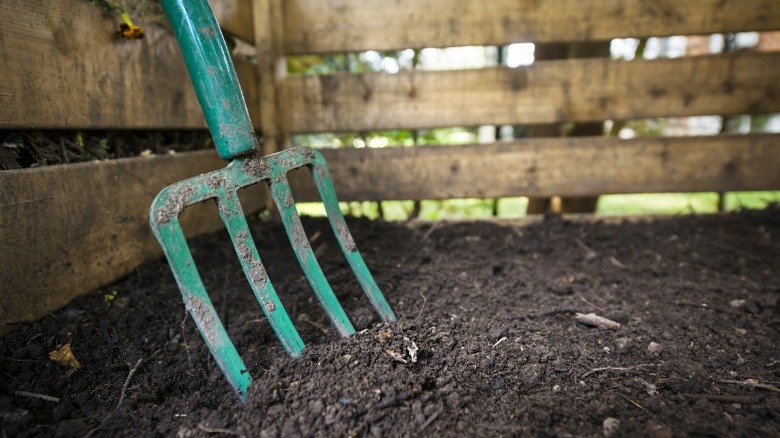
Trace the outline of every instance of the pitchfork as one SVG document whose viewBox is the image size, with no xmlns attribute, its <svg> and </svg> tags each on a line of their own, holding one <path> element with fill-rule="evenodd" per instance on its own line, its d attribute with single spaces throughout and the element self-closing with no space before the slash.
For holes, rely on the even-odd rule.
<svg viewBox="0 0 780 438">
<path fill-rule="evenodd" d="M 224 328 L 199 275 L 178 219 L 181 212 L 186 207 L 212 198 L 216 200 L 219 213 L 228 231 L 246 277 L 270 324 L 287 352 L 297 358 L 304 349 L 304 344 L 281 303 L 261 261 L 237 195 L 239 189 L 261 182 L 267 183 L 296 256 L 316 296 L 342 338 L 353 334 L 355 330 L 330 287 L 311 248 L 300 220 L 286 175 L 290 170 L 306 166 L 310 170 L 340 247 L 370 302 L 385 322 L 396 321 L 396 317 L 375 282 L 356 246 L 341 212 L 325 160 L 319 152 L 307 147 L 295 147 L 263 157 L 257 155 L 259 147 L 224 39 L 206 0 L 161 0 L 163 7 L 172 25 L 219 156 L 230 162 L 225 168 L 175 183 L 164 189 L 154 200 L 150 212 L 151 226 L 163 249 L 183 296 L 185 305 L 195 322 L 218 365 L 241 400 L 246 398 L 251 377 Z"/>
</svg>

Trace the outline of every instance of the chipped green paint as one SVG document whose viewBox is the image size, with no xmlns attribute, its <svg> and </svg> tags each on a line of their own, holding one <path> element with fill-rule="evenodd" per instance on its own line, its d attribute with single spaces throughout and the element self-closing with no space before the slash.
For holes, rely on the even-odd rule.
<svg viewBox="0 0 780 438">
<path fill-rule="evenodd" d="M 161 0 L 183 52 L 186 64 L 220 156 L 231 161 L 225 168 L 175 183 L 164 189 L 155 199 L 150 210 L 150 224 L 165 253 L 181 292 L 187 309 L 193 318 L 216 362 L 241 400 L 245 400 L 251 376 L 228 336 L 199 275 L 178 219 L 184 207 L 215 198 L 219 213 L 228 231 L 246 277 L 261 308 L 286 351 L 293 357 L 301 356 L 304 345 L 267 275 L 252 237 L 237 195 L 239 189 L 264 181 L 268 184 L 295 253 L 317 297 L 341 336 L 350 336 L 355 330 L 334 294 L 317 261 L 301 224 L 286 175 L 290 170 L 306 166 L 310 169 L 340 246 L 369 300 L 385 322 L 396 321 L 396 317 L 375 282 L 356 246 L 340 210 L 325 160 L 319 152 L 307 147 L 296 147 L 263 157 L 256 156 L 257 144 L 233 66 L 219 29 L 206 0 Z"/>
</svg>

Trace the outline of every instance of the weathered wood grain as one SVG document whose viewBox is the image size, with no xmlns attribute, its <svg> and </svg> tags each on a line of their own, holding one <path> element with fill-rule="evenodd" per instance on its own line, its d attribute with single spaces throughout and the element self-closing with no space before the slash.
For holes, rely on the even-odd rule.
<svg viewBox="0 0 780 438">
<path fill-rule="evenodd" d="M 260 112 L 260 103 L 259 84 L 257 72 L 257 66 L 245 59 L 239 58 L 234 58 L 233 61 L 250 118 L 254 127 L 257 128 L 260 126 L 261 117 Z"/>
<path fill-rule="evenodd" d="M 146 36 L 141 40 L 129 41 L 116 39 L 119 21 L 104 16 L 98 7 L 80 0 L 5 0 L 0 3 L 0 63 L 3 71 L 0 77 L 0 128 L 201 128 L 205 124 L 175 39 L 161 29 L 151 26 L 145 28 Z"/>
<path fill-rule="evenodd" d="M 541 61 L 529 67 L 511 68 L 502 67 L 470 70 L 404 72 L 392 75 L 380 73 L 289 76 L 285 83 L 291 132 L 353 131 L 403 128 L 409 129 L 490 124 L 531 124 L 670 116 L 686 116 L 716 114 L 738 114 L 780 111 L 780 85 L 776 73 L 780 68 L 780 53 L 737 53 L 737 54 L 671 59 L 616 61 L 605 59 L 588 59 Z"/>
<path fill-rule="evenodd" d="M 208 0 L 214 14 L 220 26 L 224 32 L 251 44 L 254 39 L 252 0 Z"/>
<path fill-rule="evenodd" d="M 254 33 L 255 37 L 254 43 L 258 54 L 257 65 L 257 75 L 259 95 L 259 109 L 260 117 L 258 125 L 264 136 L 263 152 L 267 154 L 283 149 L 288 146 L 289 136 L 286 120 L 287 109 L 285 89 L 282 84 L 286 75 L 286 67 L 282 44 L 284 30 L 282 26 L 282 0 L 253 0 Z"/>
<path fill-rule="evenodd" d="M 780 189 L 780 135 L 749 135 L 682 138 L 643 138 L 631 140 L 588 138 L 559 138 L 527 140 L 504 144 L 373 149 L 324 149 L 340 200 L 438 199 L 467 197 L 540 196 L 558 195 L 579 196 L 610 193 Z M 0 276 L 0 332 L 19 322 L 32 320 L 66 304 L 71 298 L 111 283 L 129 273 L 144 261 L 161 255 L 148 226 L 148 209 L 154 196 L 169 183 L 225 165 L 213 152 L 197 152 L 152 158 L 140 158 L 49 167 L 0 173 L 0 245 L 4 248 Z M 186 209 L 182 221 L 190 236 L 219 229 L 222 225 L 212 205 L 205 204 Z M 318 200 L 308 178 L 298 172 L 293 179 L 297 201 Z M 261 191 L 242 192 L 245 207 L 250 212 L 265 204 Z"/>
<path fill-rule="evenodd" d="M 284 0 L 285 53 L 293 54 L 477 45 L 502 45 L 520 42 L 563 42 L 608 40 L 614 38 L 703 34 L 780 29 L 780 3 L 775 0 L 602 0 L 592 1 L 570 0 L 405 0 Z"/>
<path fill-rule="evenodd" d="M 408 199 L 437 199 L 478 197 L 537 196 L 585 196 L 615 193 L 763 190 L 780 189 L 780 134 L 755 134 L 673 138 L 649 137 L 627 140 L 585 137 L 531 139 L 506 143 L 459 146 L 400 147 L 377 149 L 361 149 L 343 148 L 322 150 L 330 168 L 338 197 L 341 201 Z M 316 192 L 306 178 L 299 178 L 296 182 L 298 190 L 295 200 L 317 200 Z"/>
<path fill-rule="evenodd" d="M 34 320 L 64 305 L 75 296 L 89 292 L 115 281 L 130 273 L 143 262 L 163 254 L 149 227 L 148 214 L 152 200 L 161 189 L 173 182 L 224 166 L 215 152 L 206 151 L 166 156 L 126 159 L 0 172 L 0 247 L 2 251 L 0 276 L 0 333 L 8 329 L 11 324 Z M 183 228 L 192 236 L 219 229 L 222 225 L 214 205 L 205 203 L 186 209 L 182 217 Z M 255 211 L 265 203 L 261 191 L 254 189 L 241 194 L 246 211 Z"/>
</svg>

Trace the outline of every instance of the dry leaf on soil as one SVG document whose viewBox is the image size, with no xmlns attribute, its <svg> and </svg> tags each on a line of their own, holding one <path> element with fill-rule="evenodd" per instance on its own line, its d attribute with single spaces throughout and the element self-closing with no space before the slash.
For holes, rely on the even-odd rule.
<svg viewBox="0 0 780 438">
<path fill-rule="evenodd" d="M 61 365 L 68 366 L 74 368 L 80 368 L 81 365 L 76 358 L 71 349 L 71 338 L 69 333 L 68 342 L 59 347 L 55 350 L 50 352 L 49 356 L 51 360 Z"/>
</svg>

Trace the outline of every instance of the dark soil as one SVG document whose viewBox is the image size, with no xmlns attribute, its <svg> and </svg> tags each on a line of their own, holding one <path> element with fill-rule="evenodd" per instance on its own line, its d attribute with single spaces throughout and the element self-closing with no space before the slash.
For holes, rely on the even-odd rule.
<svg viewBox="0 0 780 438">
<path fill-rule="evenodd" d="M 202 436 L 225 434 L 256 436 L 364 436 L 471 435 L 600 436 L 607 430 L 617 436 L 780 436 L 780 302 L 780 210 L 713 216 L 684 216 L 648 222 L 595 223 L 554 217 L 523 227 L 488 222 L 403 225 L 362 219 L 349 221 L 355 239 L 401 322 L 380 325 L 337 250 L 323 219 L 303 220 L 324 269 L 359 334 L 339 340 L 309 288 L 280 226 L 266 221 L 254 221 L 255 237 L 271 278 L 308 347 L 301 359 L 288 358 L 255 303 L 224 232 L 193 240 L 190 244 L 212 298 L 255 381 L 248 402 L 241 406 L 211 357 L 185 309 L 166 262 L 148 263 L 124 281 L 83 297 L 38 323 L 17 327 L 0 341 L 0 419 L 4 435 L 81 436 Z M 75 370 L 50 361 L 47 354 L 70 339 L 74 354 L 84 367 Z M 621 323 L 618 329 L 591 328 L 576 321 L 574 312 L 594 313 Z M 41 400 L 17 391 L 48 395 L 60 401 Z M 414 343 L 419 348 L 415 364 L 408 349 Z"/>
<path fill-rule="evenodd" d="M 213 142 L 207 130 L 177 131 L 173 130 L 157 131 L 116 131 L 94 130 L 34 130 L 30 131 L 0 130 L 0 171 L 89 161 L 131 157 L 147 154 L 163 154 L 208 149 L 213 148 Z"/>
</svg>

